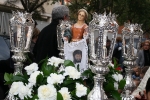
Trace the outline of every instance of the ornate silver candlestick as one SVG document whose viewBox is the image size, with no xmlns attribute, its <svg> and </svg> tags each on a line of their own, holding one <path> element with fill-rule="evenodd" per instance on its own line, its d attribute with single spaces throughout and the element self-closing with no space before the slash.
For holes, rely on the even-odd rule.
<svg viewBox="0 0 150 100">
<path fill-rule="evenodd" d="M 125 22 L 124 27 L 122 30 L 123 47 L 123 51 L 124 63 L 123 61 L 124 65 L 128 68 L 124 69 L 126 70 L 126 77 L 125 75 L 126 84 L 124 90 L 122 94 L 122 100 L 135 100 L 133 96 L 131 96 L 131 92 L 132 92 L 135 86 L 132 80 L 132 67 L 135 67 L 136 64 L 135 61 L 137 58 L 136 54 L 134 50 L 134 43 L 135 45 L 134 41 L 136 37 L 137 38 L 139 39 L 138 46 L 138 50 L 140 46 L 139 43 L 140 45 L 141 41 L 143 32 L 141 28 L 141 25 L 135 24 L 126 23 Z M 128 49 L 126 46 L 126 41 L 127 37 L 129 42 L 127 43 L 128 45 Z"/>
<path fill-rule="evenodd" d="M 13 15 L 11 19 L 10 20 L 10 25 L 9 30 L 10 28 L 9 32 L 10 30 L 10 35 L 11 51 L 15 54 L 12 57 L 13 61 L 15 62 L 14 67 L 14 75 L 18 74 L 22 74 L 22 71 L 23 63 L 26 59 L 25 55 L 24 54 L 24 53 L 29 52 L 30 45 L 32 36 L 33 29 L 35 24 L 34 25 L 34 20 L 32 18 L 32 14 L 19 12 L 12 12 Z"/>
<path fill-rule="evenodd" d="M 64 43 L 62 43 L 66 40 L 63 39 L 64 35 L 63 37 L 64 33 L 64 32 L 66 29 L 70 29 L 71 27 L 71 25 L 69 21 L 61 21 L 59 25 L 57 27 L 57 38 L 58 46 L 58 50 L 60 50 L 59 56 L 63 59 L 64 59 Z"/>
<path fill-rule="evenodd" d="M 106 16 L 106 13 L 98 15 L 99 14 L 95 13 L 93 15 L 93 19 L 89 24 L 89 30 L 90 36 L 89 41 L 90 59 L 93 63 L 95 65 L 91 65 L 90 69 L 91 67 L 92 72 L 96 74 L 96 76 L 94 76 L 94 87 L 91 92 L 90 92 L 88 96 L 88 100 L 103 100 L 108 99 L 103 89 L 103 85 L 104 79 L 105 79 L 103 75 L 107 74 L 109 72 L 109 68 L 107 67 L 109 63 L 112 59 L 113 48 L 114 48 L 116 38 L 118 30 L 118 24 L 116 22 L 116 15 L 114 14 L 112 15 L 111 13 Z M 108 33 L 111 33 L 112 35 L 110 50 L 108 52 L 106 46 L 107 37 Z M 96 46 L 95 44 L 96 40 L 98 42 Z M 96 35 L 97 33 L 97 37 L 96 39 Z"/>
</svg>

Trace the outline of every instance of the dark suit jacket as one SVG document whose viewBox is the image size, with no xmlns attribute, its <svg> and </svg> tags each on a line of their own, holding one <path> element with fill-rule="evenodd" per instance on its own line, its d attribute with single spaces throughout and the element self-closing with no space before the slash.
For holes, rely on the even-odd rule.
<svg viewBox="0 0 150 100">
<path fill-rule="evenodd" d="M 58 20 L 54 20 L 40 32 L 38 39 L 34 47 L 33 52 L 33 53 L 35 57 L 35 61 L 38 63 L 43 59 L 45 59 L 46 57 L 50 57 L 49 58 L 53 56 L 54 56 L 58 57 L 59 53 L 57 42 L 57 26 L 59 23 L 59 21 Z"/>
</svg>

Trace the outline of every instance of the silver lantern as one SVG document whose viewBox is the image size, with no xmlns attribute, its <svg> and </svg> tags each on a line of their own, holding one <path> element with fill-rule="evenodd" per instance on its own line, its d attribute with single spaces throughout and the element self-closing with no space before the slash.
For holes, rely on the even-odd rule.
<svg viewBox="0 0 150 100">
<path fill-rule="evenodd" d="M 71 23 L 68 21 L 62 21 L 64 20 L 60 21 L 59 25 L 57 27 L 57 36 L 58 50 L 61 52 L 59 54 L 60 58 L 64 59 L 64 43 L 62 42 L 66 41 L 62 38 L 64 37 L 63 34 L 64 36 L 64 31 L 71 28 Z"/>
<path fill-rule="evenodd" d="M 26 59 L 25 55 L 23 55 L 27 52 L 29 52 L 30 45 L 33 31 L 34 27 L 35 23 L 34 25 L 34 20 L 32 18 L 32 14 L 19 12 L 20 11 L 14 12 L 13 10 L 12 15 L 13 15 L 12 18 L 11 18 L 9 23 L 10 23 L 9 29 L 10 33 L 10 37 L 11 51 L 14 53 L 12 57 L 13 61 L 15 62 L 14 67 L 14 75 L 18 74 L 22 74 L 22 71 L 23 63 Z"/>
<path fill-rule="evenodd" d="M 100 14 L 94 13 L 93 15 L 93 19 L 89 24 L 89 43 L 90 59 L 93 63 L 94 64 L 90 66 L 90 68 L 92 71 L 92 72 L 96 74 L 94 77 L 94 87 L 91 92 L 90 92 L 88 96 L 88 100 L 103 100 L 108 99 L 103 88 L 103 84 L 104 80 L 105 79 L 103 75 L 107 74 L 109 72 L 109 68 L 107 67 L 110 61 L 112 61 L 112 55 L 118 31 L 118 25 L 116 21 L 116 15 L 114 14 L 108 13 L 110 14 L 106 15 L 106 11 L 104 14 Z M 108 51 L 106 47 L 106 43 L 108 35 L 109 34 L 111 34 L 112 35 L 111 44 L 109 51 Z M 97 45 L 96 43 L 97 41 Z"/>
<path fill-rule="evenodd" d="M 134 49 L 135 49 L 135 44 L 137 44 L 137 52 L 140 48 L 140 44 L 142 39 L 143 32 L 141 28 L 141 25 L 137 24 L 134 24 L 126 23 L 125 22 L 124 27 L 122 30 L 123 48 L 123 52 L 124 62 L 123 62 L 126 67 L 125 72 L 126 70 L 126 74 L 125 78 L 126 82 L 124 89 L 122 93 L 122 100 L 135 100 L 133 96 L 131 96 L 131 94 L 133 91 L 135 87 L 135 86 L 132 80 L 132 68 L 136 66 L 136 62 L 134 61 L 138 58 L 137 57 L 136 53 Z M 135 42 L 136 39 L 137 39 L 139 40 Z"/>
</svg>

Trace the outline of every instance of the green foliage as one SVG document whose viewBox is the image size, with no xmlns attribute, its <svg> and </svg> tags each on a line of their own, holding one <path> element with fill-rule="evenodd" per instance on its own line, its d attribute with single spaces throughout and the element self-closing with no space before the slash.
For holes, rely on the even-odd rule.
<svg viewBox="0 0 150 100">
<path fill-rule="evenodd" d="M 87 98 L 87 96 L 80 97 L 80 98 L 76 96 L 76 83 L 84 84 L 87 88 L 87 94 L 93 89 L 94 83 L 94 79 L 93 81 L 95 74 L 89 69 L 82 73 L 82 77 L 87 78 L 84 80 L 81 78 L 77 79 L 73 79 L 71 78 L 67 75 L 63 81 L 63 83 L 54 84 L 55 89 L 56 87 L 57 93 L 57 100 L 63 100 L 62 94 L 57 91 L 59 90 L 63 87 L 67 87 L 70 92 L 72 100 L 86 100 Z M 28 97 L 24 98 L 24 100 L 31 100 L 38 99 L 37 90 L 41 85 L 45 85 L 48 84 L 47 81 L 47 77 L 49 77 L 51 73 L 62 74 L 64 73 L 64 70 L 60 72 L 59 71 L 59 67 L 61 66 L 48 65 L 48 57 L 41 62 L 42 63 L 42 67 L 40 71 L 42 72 L 36 78 L 36 84 L 37 85 L 33 86 L 32 94 L 32 98 Z M 108 66 L 110 71 L 109 72 L 109 73 L 105 75 L 105 78 L 106 80 L 103 85 L 105 92 L 106 93 L 108 97 L 114 98 L 116 100 L 121 100 L 120 94 L 116 88 L 115 89 L 114 84 L 116 81 L 112 76 L 113 74 L 117 74 L 121 72 L 115 69 L 119 66 L 115 60 L 114 61 L 114 65 L 112 66 Z M 14 82 L 20 82 L 20 81 L 24 83 L 24 84 L 28 84 L 28 80 L 30 76 L 31 75 L 27 75 L 26 71 L 23 75 L 16 75 L 5 73 L 4 78 L 6 82 L 5 84 L 8 85 L 10 85 Z M 66 59 L 62 65 L 65 69 L 66 68 L 70 66 L 76 67 L 75 66 L 72 61 Z M 118 89 L 119 89 L 123 90 L 126 82 L 123 78 L 119 83 L 118 81 Z"/>
<path fill-rule="evenodd" d="M 62 93 L 57 92 L 57 100 L 64 100 L 61 94 Z"/>
<path fill-rule="evenodd" d="M 76 21 L 77 19 L 77 13 L 79 9 L 83 8 L 87 10 L 89 14 L 89 19 L 88 17 L 87 23 L 92 20 L 92 14 L 93 12 L 102 13 L 105 11 L 108 13 L 111 11 L 111 12 L 116 14 L 118 15 L 117 20 L 118 24 L 121 25 L 123 25 L 125 21 L 126 22 L 130 21 L 131 23 L 135 23 L 142 24 L 142 28 L 144 32 L 150 32 L 150 1 L 148 0 L 70 0 L 70 5 L 68 5 L 68 6 L 70 10 L 71 19 L 72 21 Z M 57 1 L 55 0 L 54 0 L 52 1 Z M 77 9 L 74 9 L 75 8 Z"/>
<path fill-rule="evenodd" d="M 32 100 L 39 99 L 37 94 L 38 90 L 39 87 L 43 85 L 47 85 L 48 84 L 47 79 L 52 73 L 61 74 L 63 75 L 65 71 L 63 71 L 59 72 L 59 67 L 61 66 L 48 65 L 48 58 L 47 58 L 40 62 L 42 65 L 41 69 L 38 71 L 42 72 L 40 74 L 36 76 L 36 84 L 33 86 L 32 91 L 32 97 L 25 97 L 24 100 Z M 77 79 L 73 79 L 68 75 L 66 75 L 64 81 L 63 79 L 63 83 L 61 83 L 53 84 L 57 91 L 57 100 L 63 100 L 63 96 L 58 91 L 63 87 L 67 87 L 69 92 L 70 92 L 72 100 L 85 100 L 86 96 L 78 97 L 76 95 L 76 83 L 79 83 L 84 85 L 84 81 L 81 77 Z M 14 82 L 23 82 L 24 84 L 24 85 L 29 83 L 28 79 L 30 78 L 30 75 L 27 75 L 26 71 L 23 75 L 16 75 L 5 73 L 4 78 L 6 82 L 5 84 L 7 85 L 11 85 Z M 65 60 L 63 64 L 61 64 L 64 68 L 64 69 L 69 66 L 72 66 L 74 68 L 75 66 L 72 61 L 68 60 Z M 87 93 L 89 93 L 90 89 L 87 88 Z M 17 94 L 16 97 L 18 97 Z"/>
</svg>

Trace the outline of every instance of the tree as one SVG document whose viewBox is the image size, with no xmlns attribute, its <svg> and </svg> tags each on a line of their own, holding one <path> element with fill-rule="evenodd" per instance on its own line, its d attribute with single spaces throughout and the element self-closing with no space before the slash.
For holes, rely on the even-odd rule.
<svg viewBox="0 0 150 100">
<path fill-rule="evenodd" d="M 44 13 L 45 11 L 43 5 L 45 3 L 51 0 L 13 0 L 11 1 L 7 0 L 5 3 L 5 4 L 13 7 L 17 7 L 18 6 L 14 5 L 14 3 L 19 2 L 21 2 L 22 6 L 23 6 L 24 10 L 25 11 L 29 13 L 34 12 L 33 15 L 33 19 L 42 19 L 41 16 L 41 12 Z"/>
<path fill-rule="evenodd" d="M 71 19 L 73 20 L 77 19 L 75 17 L 77 13 L 77 11 L 81 8 L 85 8 L 89 13 L 89 22 L 92 18 L 92 14 L 93 12 L 102 13 L 105 11 L 108 13 L 111 11 L 111 12 L 116 14 L 119 16 L 117 17 L 118 23 L 119 25 L 123 25 L 125 21 L 126 22 L 130 21 L 131 23 L 135 23 L 142 24 L 142 28 L 144 31 L 144 33 L 149 32 L 150 32 L 150 0 L 70 0 L 70 4 L 68 6 L 70 10 Z M 60 0 L 53 0 L 53 2 L 62 1 Z"/>
</svg>

